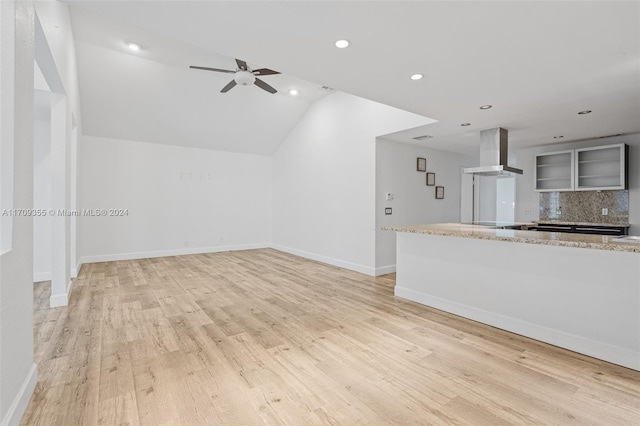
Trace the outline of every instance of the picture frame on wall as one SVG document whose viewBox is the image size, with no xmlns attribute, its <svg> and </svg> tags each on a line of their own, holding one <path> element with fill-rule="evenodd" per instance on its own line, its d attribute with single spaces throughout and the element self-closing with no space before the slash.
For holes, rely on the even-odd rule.
<svg viewBox="0 0 640 426">
<path fill-rule="evenodd" d="M 435 173 L 432 173 L 428 172 L 427 174 L 426 172 L 426 185 L 429 186 L 435 186 Z"/>
<path fill-rule="evenodd" d="M 444 199 L 444 186 L 436 186 L 435 191 L 435 198 L 438 199 Z"/>
<path fill-rule="evenodd" d="M 417 171 L 422 172 L 426 172 L 426 158 L 417 157 Z"/>
</svg>

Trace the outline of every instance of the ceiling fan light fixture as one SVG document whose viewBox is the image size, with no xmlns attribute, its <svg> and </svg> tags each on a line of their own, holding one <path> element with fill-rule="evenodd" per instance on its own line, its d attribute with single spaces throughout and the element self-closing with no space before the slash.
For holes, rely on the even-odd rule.
<svg viewBox="0 0 640 426">
<path fill-rule="evenodd" d="M 350 43 L 350 41 L 345 39 L 339 39 L 341 40 L 337 40 L 334 44 L 336 48 L 343 49 L 349 47 Z"/>
<path fill-rule="evenodd" d="M 222 88 L 221 93 L 226 93 L 237 85 L 249 86 L 254 84 L 261 89 L 270 93 L 273 94 L 277 93 L 277 90 L 258 77 L 274 75 L 280 74 L 281 73 L 267 68 L 253 69 L 249 68 L 245 61 L 235 58 L 237 66 L 236 71 L 232 70 L 191 65 L 189 68 L 194 69 L 210 71 L 229 74 L 234 74 L 233 79 Z"/>
<path fill-rule="evenodd" d="M 479 107 L 482 110 L 486 110 L 492 108 L 492 105 L 488 104 L 484 105 L 483 105 Z"/>
<path fill-rule="evenodd" d="M 237 84 L 243 86 L 253 85 L 256 79 L 255 75 L 248 71 L 239 71 L 235 73 L 234 79 Z"/>
<path fill-rule="evenodd" d="M 415 73 L 417 74 L 412 74 L 410 77 L 410 79 L 415 81 L 418 80 L 422 79 L 424 76 L 424 75 L 420 73 Z"/>
</svg>

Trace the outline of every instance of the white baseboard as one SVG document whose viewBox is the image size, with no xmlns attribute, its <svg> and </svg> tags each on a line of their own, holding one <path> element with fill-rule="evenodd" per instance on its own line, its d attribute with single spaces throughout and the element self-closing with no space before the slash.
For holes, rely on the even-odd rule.
<svg viewBox="0 0 640 426">
<path fill-rule="evenodd" d="M 77 278 L 78 273 L 82 264 L 81 265 L 80 260 L 77 261 L 76 265 L 72 265 L 70 271 L 70 278 L 74 279 Z"/>
<path fill-rule="evenodd" d="M 71 276 L 71 278 L 77 278 L 79 272 L 83 264 L 82 261 L 82 259 L 78 259 L 77 263 L 76 263 L 75 267 L 72 267 L 70 272 Z"/>
<path fill-rule="evenodd" d="M 266 243 L 251 243 L 249 244 L 244 244 L 225 246 L 205 247 L 155 251 L 114 254 L 103 255 L 83 256 L 80 260 L 79 264 L 95 263 L 124 260 L 131 260 L 162 257 L 185 255 L 234 251 L 267 248 L 271 246 Z"/>
<path fill-rule="evenodd" d="M 396 265 L 394 264 L 395 265 L 390 265 L 382 267 L 379 267 L 375 269 L 375 276 L 379 276 L 397 272 L 396 271 Z"/>
<path fill-rule="evenodd" d="M 375 268 L 370 267 L 338 259 L 328 257 L 321 255 L 287 247 L 272 243 L 270 247 L 276 250 L 303 257 L 331 265 L 358 272 L 372 276 L 376 276 L 376 272 Z"/>
<path fill-rule="evenodd" d="M 51 272 L 40 272 L 38 273 L 34 273 L 33 276 L 33 281 L 34 283 L 38 282 L 49 281 L 51 280 Z"/>
<path fill-rule="evenodd" d="M 351 270 L 373 276 L 383 275 L 388 273 L 395 272 L 395 265 L 391 265 L 377 269 L 304 251 L 283 246 L 277 244 L 259 243 L 253 243 L 249 244 L 241 244 L 237 245 L 169 250 L 142 252 L 126 253 L 103 255 L 84 256 L 80 259 L 75 276 L 83 264 L 124 260 L 131 260 L 162 257 L 221 252 L 257 249 L 266 248 L 271 248 L 331 265 Z"/>
<path fill-rule="evenodd" d="M 56 294 L 52 294 L 50 297 L 50 307 L 53 308 L 59 307 L 68 306 L 69 298 L 69 293 L 67 292 L 68 293 Z"/>
<path fill-rule="evenodd" d="M 66 288 L 64 293 L 52 294 L 50 297 L 50 307 L 52 308 L 66 306 L 68 305 L 73 283 L 73 280 L 70 280 L 67 284 Z"/>
<path fill-rule="evenodd" d="M 519 319 L 487 311 L 405 288 L 396 286 L 394 292 L 396 296 L 420 303 L 431 307 L 521 335 L 615 364 L 640 371 L 640 354 L 629 350 L 559 330 L 545 327 Z"/>
<path fill-rule="evenodd" d="M 22 383 L 18 392 L 1 421 L 0 425 L 5 426 L 10 426 L 19 425 L 36 386 L 37 382 L 37 365 L 33 363 Z"/>
</svg>

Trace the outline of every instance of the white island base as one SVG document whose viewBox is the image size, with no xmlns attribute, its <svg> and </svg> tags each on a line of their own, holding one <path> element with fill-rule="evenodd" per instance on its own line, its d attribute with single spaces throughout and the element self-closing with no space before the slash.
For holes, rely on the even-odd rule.
<svg viewBox="0 0 640 426">
<path fill-rule="evenodd" d="M 454 314 L 629 368 L 640 370 L 640 253 L 557 246 L 406 232 L 397 232 L 397 276 L 395 295 Z"/>
</svg>

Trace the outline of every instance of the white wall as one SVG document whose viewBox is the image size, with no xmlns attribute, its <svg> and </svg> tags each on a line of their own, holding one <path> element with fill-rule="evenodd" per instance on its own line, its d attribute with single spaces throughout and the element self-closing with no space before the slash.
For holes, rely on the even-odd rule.
<svg viewBox="0 0 640 426">
<path fill-rule="evenodd" d="M 549 145 L 517 150 L 517 165 L 524 170 L 524 175 L 516 179 L 516 220 L 526 222 L 539 219 L 539 193 L 534 191 L 535 184 L 534 179 L 535 155 L 539 153 L 558 151 L 586 147 L 622 143 L 629 145 L 629 209 L 630 235 L 640 235 L 640 133 L 597 139 L 569 143 Z M 528 208 L 530 214 L 525 213 Z"/>
<path fill-rule="evenodd" d="M 34 172 L 33 205 L 34 209 L 43 209 L 47 211 L 51 208 L 51 145 L 50 134 L 51 126 L 50 121 L 39 120 L 34 122 Z M 51 280 L 52 255 L 52 228 L 51 215 L 34 217 L 34 261 L 33 268 L 34 282 Z"/>
<path fill-rule="evenodd" d="M 84 209 L 128 209 L 128 215 L 123 217 L 80 217 L 80 225 L 82 262 L 88 262 L 261 247 L 266 247 L 270 241 L 271 217 L 271 157 L 121 140 L 83 136 L 79 180 L 79 208 Z"/>
<path fill-rule="evenodd" d="M 314 103 L 274 154 L 273 159 L 274 181 L 273 214 L 273 245 L 278 249 L 372 275 L 375 274 L 375 137 L 429 123 L 428 119 L 378 103 L 343 93 L 336 92 Z"/>
<path fill-rule="evenodd" d="M 13 219 L 13 243 L 10 250 L 0 254 L 0 424 L 18 424 L 37 382 L 37 369 L 33 359 L 32 287 L 33 265 L 33 220 L 27 216 L 18 216 Z M 34 11 L 31 1 L 0 1 L 0 128 L 3 144 L 8 136 L 15 142 L 10 160 L 13 164 L 13 176 L 2 175 L 3 185 L 10 186 L 13 192 L 13 208 L 30 209 L 33 204 L 33 121 L 34 79 L 33 75 L 34 53 Z"/>
<path fill-rule="evenodd" d="M 461 183 L 461 168 L 474 166 L 479 161 L 476 157 L 433 149 L 411 144 L 397 142 L 383 138 L 378 138 L 376 147 L 376 273 L 381 274 L 395 271 L 396 253 L 396 232 L 379 230 L 384 226 L 447 222 L 458 222 L 460 217 Z M 436 173 L 436 186 L 445 186 L 445 199 L 435 199 L 435 186 L 426 186 L 426 173 L 416 171 L 416 161 L 418 157 L 427 158 L 427 171 Z M 384 207 L 392 207 L 392 215 L 385 215 Z M 393 193 L 393 200 L 387 202 L 386 197 L 387 192 Z"/>
</svg>

